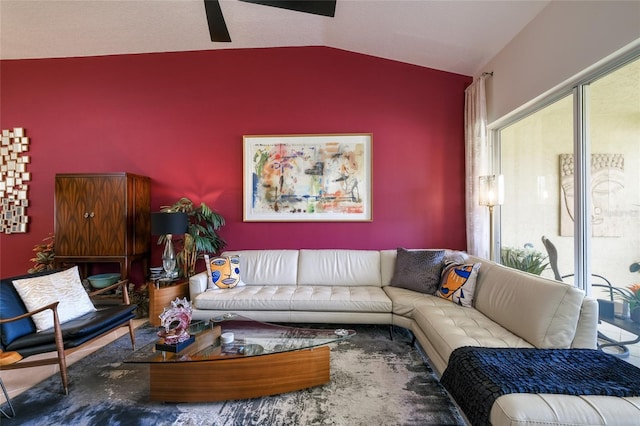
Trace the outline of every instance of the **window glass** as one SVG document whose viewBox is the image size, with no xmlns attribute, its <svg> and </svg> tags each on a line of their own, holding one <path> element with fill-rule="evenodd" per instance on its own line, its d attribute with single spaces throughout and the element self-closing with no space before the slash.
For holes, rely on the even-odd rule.
<svg viewBox="0 0 640 426">
<path fill-rule="evenodd" d="M 573 95 L 569 95 L 500 130 L 501 172 L 504 176 L 505 199 L 500 211 L 501 262 L 505 264 L 554 279 L 554 273 L 550 267 L 539 270 L 549 262 L 547 250 L 541 241 L 545 235 L 556 248 L 558 254 L 557 267 L 561 275 L 572 273 L 574 265 L 573 224 L 572 218 L 574 189 L 572 172 L 573 150 Z M 567 228 L 572 232 L 563 232 Z"/>
<path fill-rule="evenodd" d="M 528 270 L 549 253 L 540 239 L 546 235 L 557 252 L 557 270 L 562 276 L 574 273 L 575 218 L 577 214 L 584 214 L 592 236 L 585 236 L 591 259 L 590 269 L 592 273 L 603 276 L 615 286 L 623 287 L 640 282 L 640 272 L 635 272 L 635 264 L 640 263 L 640 59 L 636 59 L 586 84 L 585 120 L 587 129 L 586 137 L 576 142 L 590 149 L 588 181 L 581 185 L 588 194 L 590 203 L 586 212 L 576 212 L 573 205 L 576 194 L 574 143 L 574 92 L 553 103 L 542 107 L 526 117 L 497 130 L 500 147 L 500 165 L 505 184 L 505 200 L 500 209 L 498 227 L 502 263 Z M 557 275 L 548 267 L 540 275 L 553 278 Z M 596 287 L 592 293 L 597 297 L 603 296 Z M 592 279 L 589 283 L 601 283 L 602 279 Z M 563 277 L 564 281 L 573 282 L 572 277 Z M 553 259 L 545 258 L 544 263 L 552 263 Z"/>
<path fill-rule="evenodd" d="M 640 282 L 640 272 L 630 272 L 630 265 L 640 261 L 640 58 L 589 84 L 587 95 L 589 113 L 587 122 L 591 147 L 591 175 L 588 189 L 591 195 L 590 213 L 591 237 L 591 272 L 607 278 L 614 286 L 623 287 Z"/>
</svg>

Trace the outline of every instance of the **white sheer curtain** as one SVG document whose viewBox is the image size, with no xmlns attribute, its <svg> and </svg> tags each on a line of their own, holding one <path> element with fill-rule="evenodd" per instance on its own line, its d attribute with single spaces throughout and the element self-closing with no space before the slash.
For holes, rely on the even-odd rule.
<svg viewBox="0 0 640 426">
<path fill-rule="evenodd" d="M 488 208 L 479 204 L 479 176 L 491 174 L 492 155 L 488 139 L 485 88 L 485 76 L 481 76 L 465 90 L 465 163 L 466 175 L 465 188 L 466 212 L 467 251 L 471 254 L 488 260 L 490 254 L 489 247 L 489 223 Z"/>
</svg>

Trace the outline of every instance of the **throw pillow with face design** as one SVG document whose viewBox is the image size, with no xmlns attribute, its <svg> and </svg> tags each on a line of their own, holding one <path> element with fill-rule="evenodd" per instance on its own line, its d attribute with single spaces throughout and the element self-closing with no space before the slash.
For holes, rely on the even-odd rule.
<svg viewBox="0 0 640 426">
<path fill-rule="evenodd" d="M 206 255 L 205 260 L 208 272 L 208 283 L 207 290 L 220 289 L 227 289 L 236 287 L 241 282 L 240 277 L 240 260 L 239 256 L 222 256 L 209 259 Z"/>
<path fill-rule="evenodd" d="M 442 271 L 441 276 L 440 286 L 436 294 L 442 298 L 449 300 L 459 305 L 468 307 L 472 307 L 476 281 L 479 269 L 481 265 L 480 263 L 470 264 L 461 264 L 454 262 L 446 262 Z"/>
</svg>

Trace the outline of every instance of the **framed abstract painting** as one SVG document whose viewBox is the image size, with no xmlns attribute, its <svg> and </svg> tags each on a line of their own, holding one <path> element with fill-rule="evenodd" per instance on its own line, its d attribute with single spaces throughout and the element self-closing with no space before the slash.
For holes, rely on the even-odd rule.
<svg viewBox="0 0 640 426">
<path fill-rule="evenodd" d="M 286 222 L 301 221 L 372 221 L 372 134 L 322 134 L 318 135 L 285 135 L 243 136 L 243 220 L 247 222 L 254 221 L 282 221 Z"/>
</svg>

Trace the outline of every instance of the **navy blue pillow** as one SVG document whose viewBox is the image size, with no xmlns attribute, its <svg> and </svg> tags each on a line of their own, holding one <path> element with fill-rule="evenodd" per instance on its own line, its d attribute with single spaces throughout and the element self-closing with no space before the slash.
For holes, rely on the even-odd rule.
<svg viewBox="0 0 640 426">
<path fill-rule="evenodd" d="M 0 280 L 0 318 L 5 319 L 14 317 L 26 313 L 27 310 L 22 300 L 13 285 L 13 280 L 24 278 L 51 274 L 57 271 L 47 271 L 45 272 L 4 279 Z M 25 335 L 37 332 L 34 322 L 29 318 L 25 318 L 21 320 L 0 324 L 0 339 L 3 347 L 5 347 L 16 339 Z"/>
</svg>

